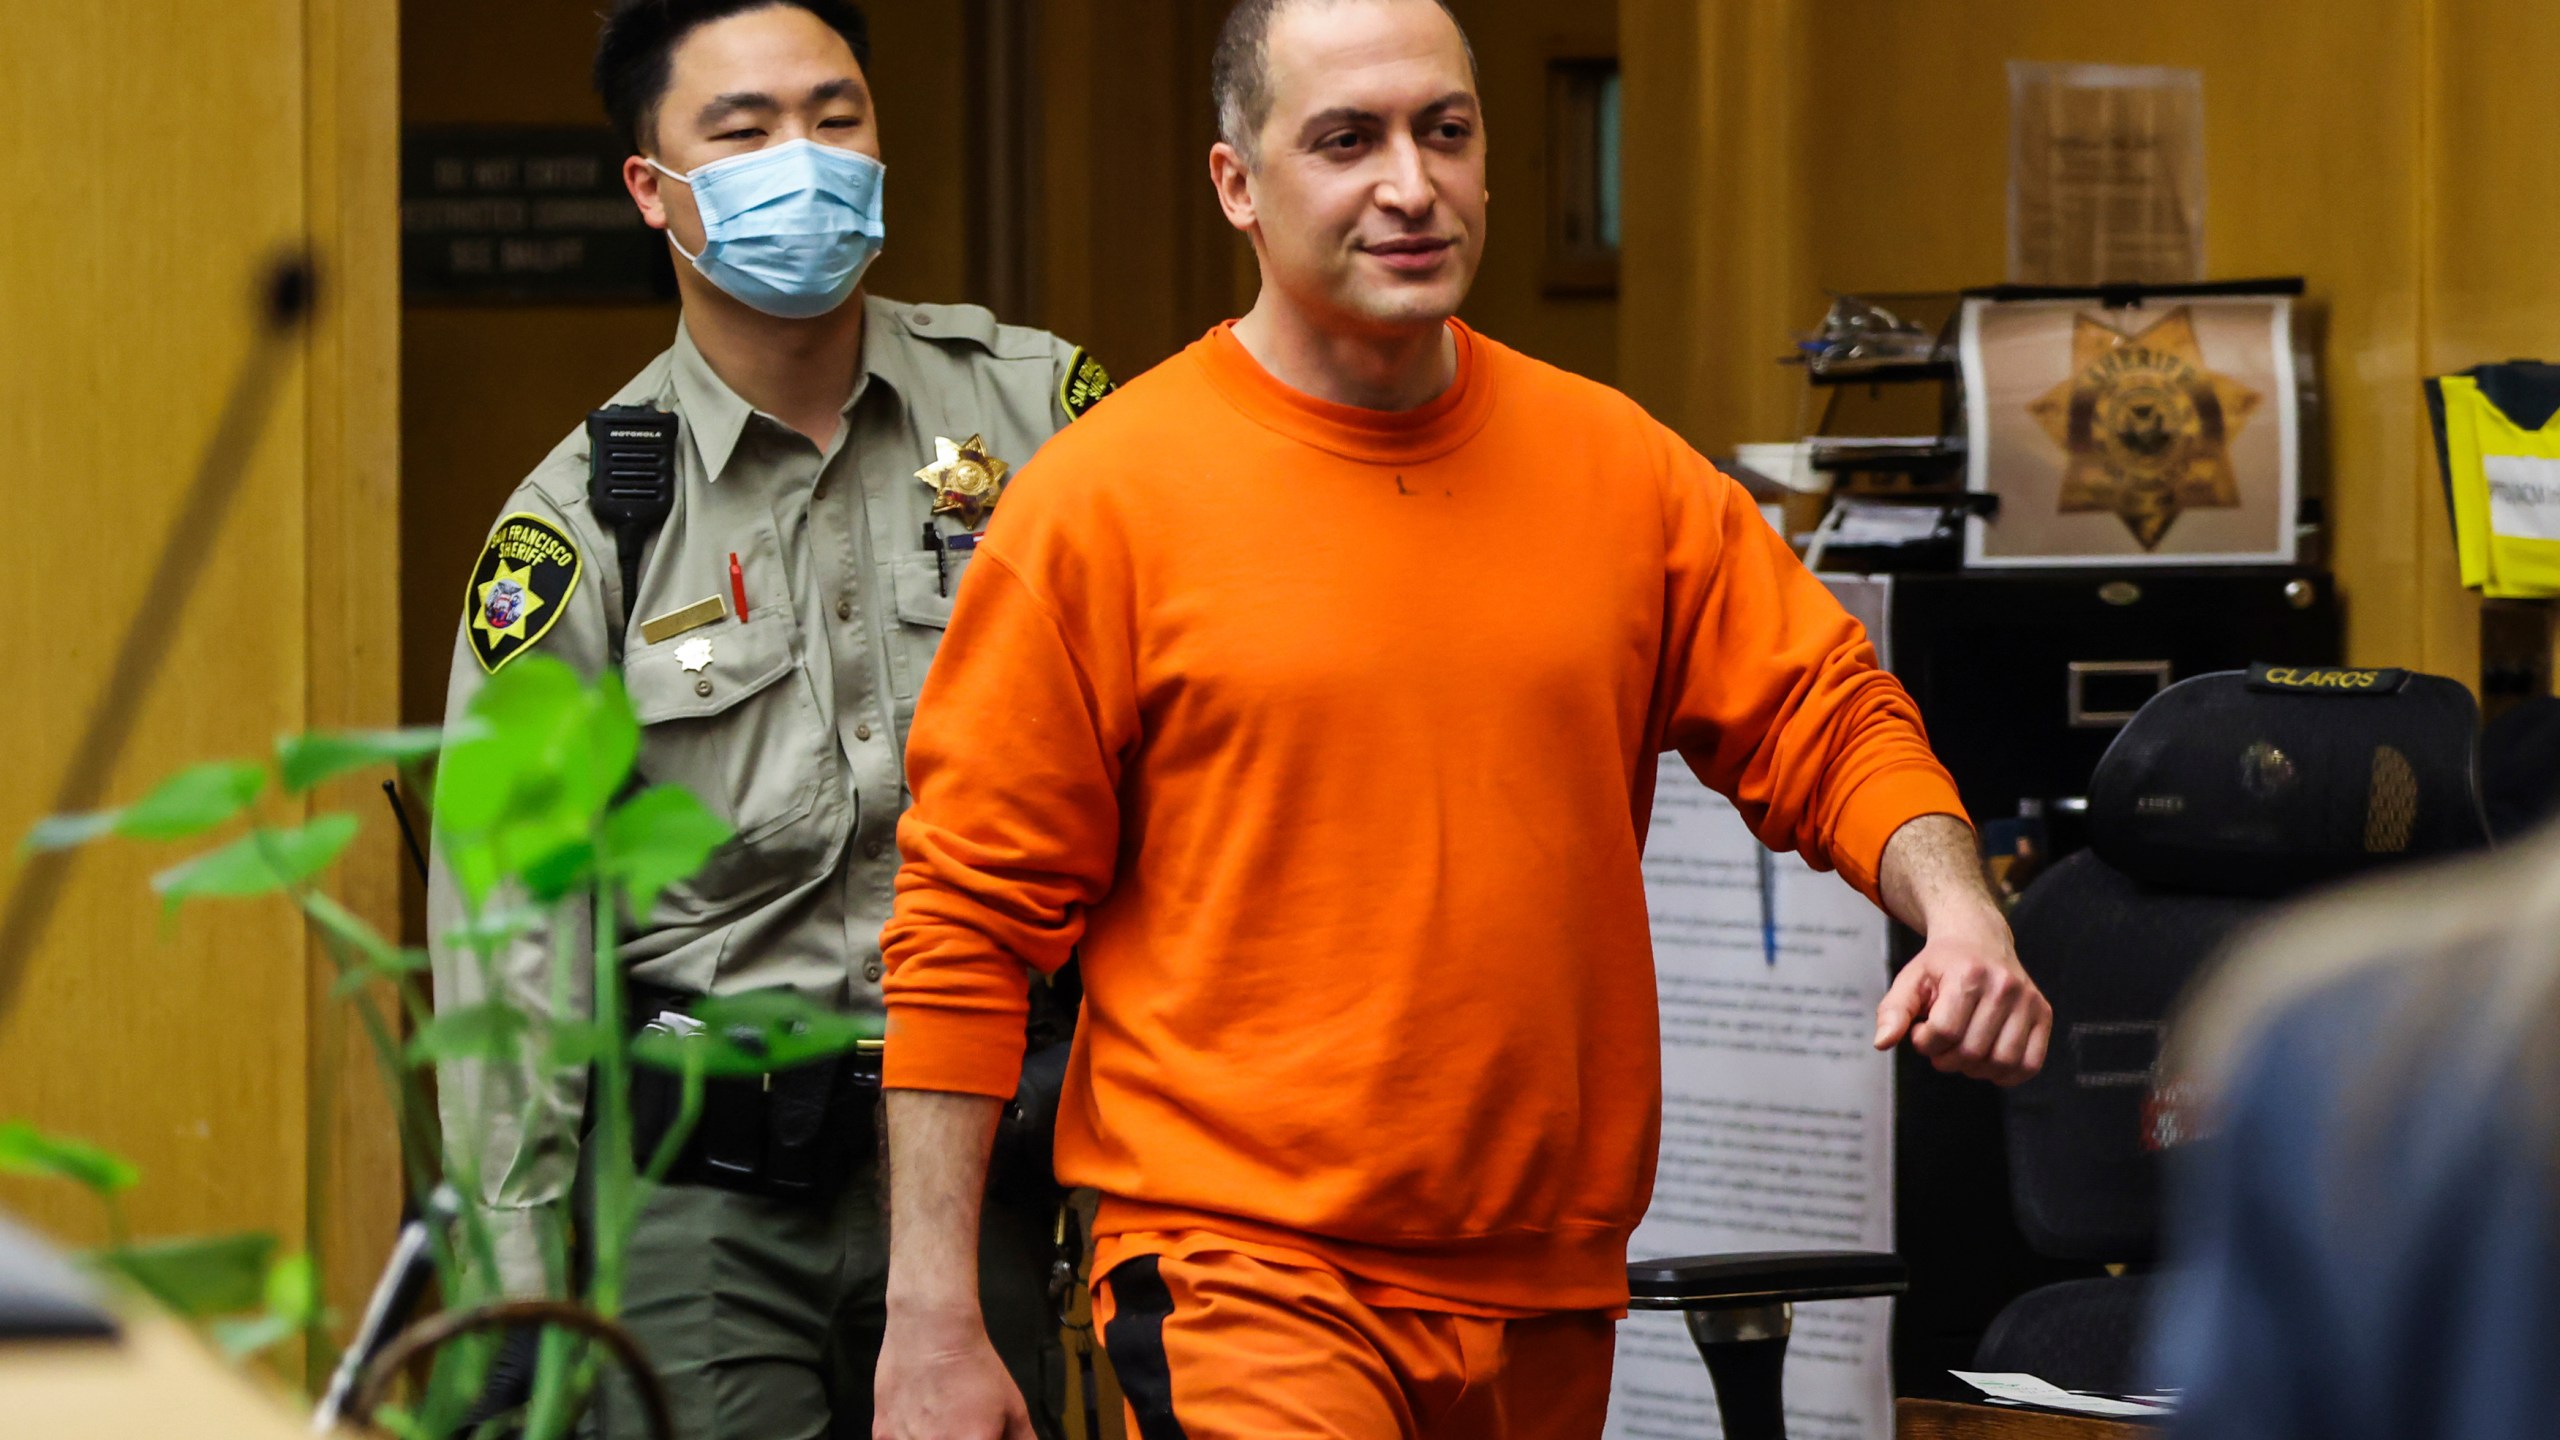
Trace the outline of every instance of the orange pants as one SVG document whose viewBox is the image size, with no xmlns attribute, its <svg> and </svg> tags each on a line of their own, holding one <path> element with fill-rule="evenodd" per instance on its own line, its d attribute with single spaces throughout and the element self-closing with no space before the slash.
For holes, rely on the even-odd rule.
<svg viewBox="0 0 2560 1440">
<path fill-rule="evenodd" d="M 1128 1405 L 1132 1440 L 1258 1440 L 1281 1436 L 1374 1440 L 1597 1440 L 1606 1417 L 1614 1350 L 1614 1321 L 1598 1311 L 1499 1319 L 1365 1303 L 1338 1272 L 1273 1263 L 1228 1250 L 1131 1257 L 1095 1282 L 1094 1316 Z"/>
</svg>

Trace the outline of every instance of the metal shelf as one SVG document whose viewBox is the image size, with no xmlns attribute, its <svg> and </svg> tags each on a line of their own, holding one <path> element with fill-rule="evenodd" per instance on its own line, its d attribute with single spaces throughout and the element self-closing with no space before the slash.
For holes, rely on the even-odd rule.
<svg viewBox="0 0 2560 1440">
<path fill-rule="evenodd" d="M 1952 360 L 1935 359 L 1922 361 L 1907 360 L 1825 367 L 1807 364 L 1809 383 L 1818 386 L 1876 385 L 1894 383 L 1943 382 L 1958 379 L 1958 365 Z"/>
</svg>

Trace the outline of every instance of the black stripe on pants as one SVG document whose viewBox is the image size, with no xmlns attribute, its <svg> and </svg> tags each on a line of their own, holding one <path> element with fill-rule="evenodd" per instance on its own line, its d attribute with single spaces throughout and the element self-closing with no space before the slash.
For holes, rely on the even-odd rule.
<svg viewBox="0 0 2560 1440">
<path fill-rule="evenodd" d="M 1131 1259 L 1113 1268 L 1104 1280 L 1116 1305 L 1112 1320 L 1104 1327 L 1104 1347 L 1138 1424 L 1141 1440 L 1188 1440 L 1174 1409 L 1169 1362 L 1163 1343 L 1163 1328 L 1174 1306 L 1160 1272 L 1159 1256 L 1147 1255 Z"/>
</svg>

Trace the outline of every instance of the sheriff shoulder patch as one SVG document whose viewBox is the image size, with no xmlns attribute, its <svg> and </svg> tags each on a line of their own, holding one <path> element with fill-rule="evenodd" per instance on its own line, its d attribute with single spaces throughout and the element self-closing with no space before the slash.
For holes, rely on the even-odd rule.
<svg viewBox="0 0 2560 1440">
<path fill-rule="evenodd" d="M 1080 346 L 1071 356 L 1059 392 L 1059 404 L 1071 420 L 1079 419 L 1095 404 L 1110 394 L 1115 387 L 1105 369 Z"/>
<path fill-rule="evenodd" d="M 559 619 L 580 578 L 583 560 L 576 546 L 549 520 L 527 512 L 506 514 L 496 526 L 472 574 L 466 600 L 466 632 L 473 652 L 486 671 L 493 673 L 538 642 Z"/>
</svg>

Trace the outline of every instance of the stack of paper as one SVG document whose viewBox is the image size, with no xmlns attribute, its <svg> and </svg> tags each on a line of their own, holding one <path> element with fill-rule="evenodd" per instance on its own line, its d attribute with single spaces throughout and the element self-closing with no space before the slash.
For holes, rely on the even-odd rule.
<svg viewBox="0 0 2560 1440">
<path fill-rule="evenodd" d="M 2008 1403 L 2110 1418 L 2166 1418 L 2175 1412 L 2175 1396 L 2167 1394 L 2123 1397 L 2104 1396 L 2066 1390 L 2031 1374 L 1951 1371 L 1954 1375 L 1998 1403 Z"/>
</svg>

